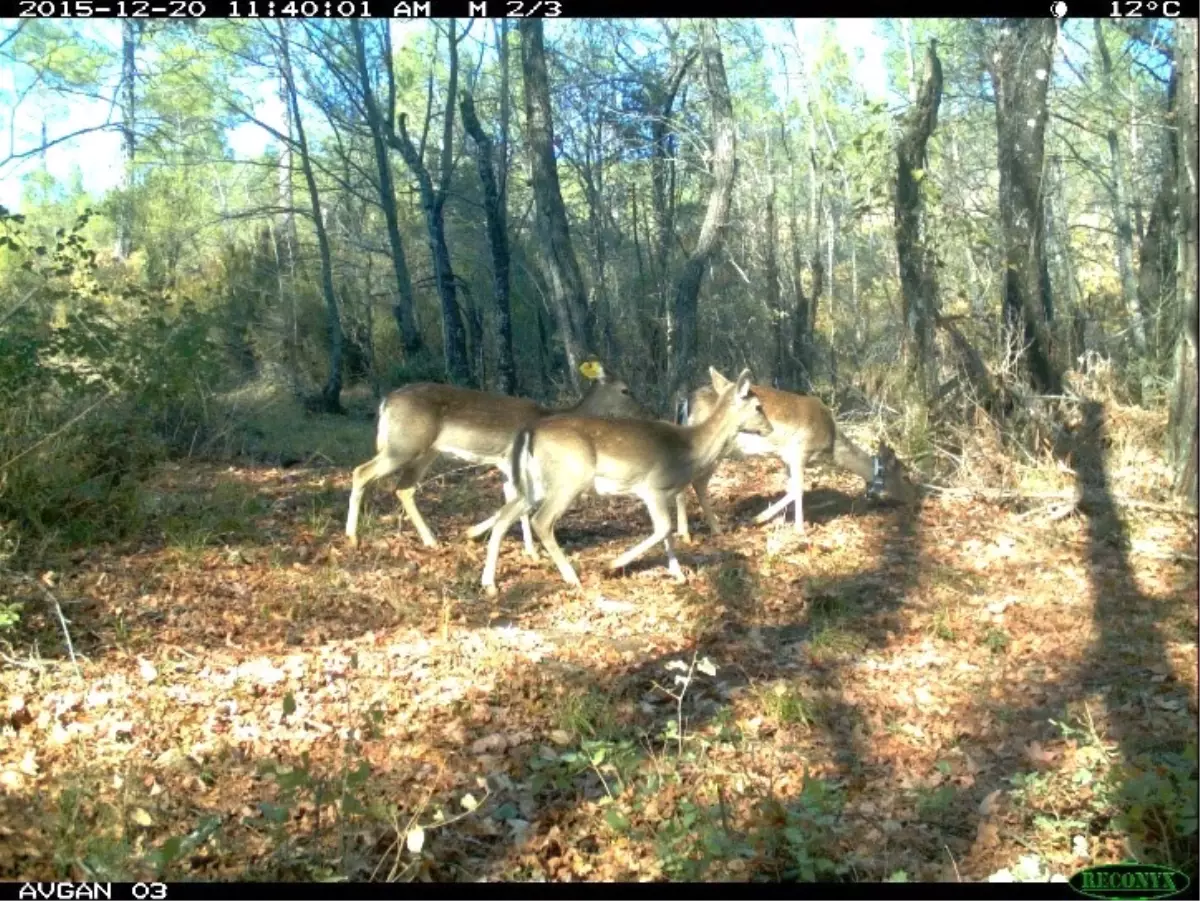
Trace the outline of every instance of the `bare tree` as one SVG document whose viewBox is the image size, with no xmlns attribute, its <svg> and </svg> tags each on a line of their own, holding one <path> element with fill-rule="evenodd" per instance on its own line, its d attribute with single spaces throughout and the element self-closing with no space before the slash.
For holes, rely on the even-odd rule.
<svg viewBox="0 0 1200 901">
<path fill-rule="evenodd" d="M 706 212 L 695 248 L 683 265 L 675 283 L 672 316 L 668 333 L 669 371 L 666 387 L 666 399 L 672 398 L 687 388 L 695 363 L 697 344 L 697 319 L 699 292 L 705 270 L 721 246 L 727 227 L 736 169 L 736 133 L 731 99 L 719 40 L 712 20 L 703 20 L 701 27 L 701 57 L 709 98 L 711 121 L 711 154 L 713 181 Z"/>
<path fill-rule="evenodd" d="M 385 221 L 396 286 L 396 292 L 392 309 L 406 356 L 411 356 L 421 351 L 422 339 L 416 323 L 414 293 L 401 236 L 389 155 L 387 145 L 395 102 L 395 80 L 391 64 L 387 65 L 385 74 L 388 90 L 386 120 L 380 109 L 370 77 L 362 26 L 360 20 L 352 20 L 350 24 L 354 42 L 356 64 L 367 124 L 370 131 L 378 176 L 378 194 Z"/>
<path fill-rule="evenodd" d="M 1054 19 L 1003 19 L 993 55 L 987 62 L 995 92 L 998 144 L 999 204 L 1005 251 L 1002 281 L 1002 310 L 1010 348 L 1025 352 L 1032 386 L 1041 393 L 1058 394 L 1061 389 L 1061 373 L 1055 355 L 1051 328 L 1054 314 L 1045 247 L 1045 213 L 1042 187 L 1047 98 L 1057 27 Z"/>
<path fill-rule="evenodd" d="M 342 385 L 343 331 L 333 283 L 331 250 L 320 201 L 319 191 L 298 101 L 298 93 L 292 65 L 288 37 L 284 20 L 278 20 L 279 61 L 295 131 L 296 145 L 309 194 L 320 259 L 322 293 L 325 302 L 329 347 L 329 371 L 322 393 L 323 406 L 326 412 L 334 413 L 341 412 L 340 395 Z"/>
<path fill-rule="evenodd" d="M 122 143 L 124 195 L 120 198 L 116 218 L 116 237 L 115 254 L 119 260 L 127 258 L 133 252 L 133 225 L 134 207 L 131 194 L 133 183 L 137 144 L 136 126 L 137 122 L 137 46 L 143 31 L 143 22 L 138 19 L 123 19 L 122 26 L 121 135 Z"/>
<path fill-rule="evenodd" d="M 1128 192 L 1123 155 L 1115 120 L 1110 122 L 1105 134 L 1110 157 L 1111 175 L 1107 185 L 1115 228 L 1119 272 L 1122 288 L 1122 295 L 1130 320 L 1131 330 L 1136 348 L 1144 360 L 1147 353 L 1147 338 L 1143 311 L 1140 307 L 1133 268 L 1133 231 L 1130 219 Z M 1115 95 L 1112 57 L 1106 42 L 1104 22 L 1098 18 L 1093 20 L 1097 49 L 1100 55 L 1102 82 L 1106 93 L 1111 96 Z"/>
<path fill-rule="evenodd" d="M 933 358 L 935 325 L 939 307 L 935 262 L 924 232 L 922 180 L 924 176 L 927 143 L 936 126 L 943 85 L 942 67 L 936 51 L 936 39 L 931 39 L 926 58 L 924 78 L 915 102 L 906 115 L 901 136 L 896 146 L 897 168 L 895 191 L 895 238 L 899 263 L 905 331 L 910 377 L 919 383 L 922 395 L 927 401 L 933 398 L 935 367 Z"/>
<path fill-rule="evenodd" d="M 505 200 L 501 193 L 500 181 L 493 167 L 496 156 L 492 139 L 483 129 L 476 114 L 472 95 L 464 90 L 461 101 L 461 111 L 464 127 L 475 143 L 476 162 L 482 188 L 489 245 L 492 257 L 494 302 L 496 311 L 498 348 L 497 352 L 499 387 L 506 394 L 515 394 L 517 389 L 514 358 L 510 298 L 510 254 L 508 242 Z"/>
<path fill-rule="evenodd" d="M 453 383 L 465 385 L 474 384 L 468 360 L 466 336 L 457 295 L 457 284 L 445 235 L 444 208 L 448 195 L 453 166 L 453 128 L 458 75 L 458 43 L 461 38 L 456 35 L 456 20 L 452 18 L 447 21 L 449 61 L 447 96 L 443 116 L 443 129 L 438 179 L 436 186 L 424 159 L 424 138 L 420 147 L 414 144 L 408 132 L 406 115 L 402 113 L 397 117 L 398 131 L 389 130 L 389 142 L 401 155 L 416 179 L 426 223 L 436 285 L 441 303 L 445 363 L 448 376 Z M 389 72 L 391 68 L 390 42 L 386 54 Z M 431 78 L 429 104 L 431 108 L 433 87 Z"/>
<path fill-rule="evenodd" d="M 523 19 L 519 22 L 526 116 L 526 130 L 535 203 L 535 231 L 540 243 L 539 264 L 549 290 L 549 298 L 562 338 L 569 366 L 569 374 L 576 391 L 580 388 L 578 367 L 592 351 L 586 296 L 581 274 L 571 241 L 565 206 L 562 197 L 555 157 L 549 83 L 546 64 L 542 21 L 538 19 Z"/>
<path fill-rule="evenodd" d="M 1194 506 L 1197 502 L 1198 413 L 1197 388 L 1198 317 L 1200 313 L 1197 279 L 1197 175 L 1200 168 L 1197 139 L 1197 21 L 1181 19 L 1176 23 L 1178 38 L 1177 54 L 1178 78 L 1177 110 L 1178 172 L 1178 251 L 1180 334 L 1176 344 L 1175 367 L 1168 426 L 1168 454 L 1174 470 L 1174 486 L 1176 493 Z"/>
</svg>

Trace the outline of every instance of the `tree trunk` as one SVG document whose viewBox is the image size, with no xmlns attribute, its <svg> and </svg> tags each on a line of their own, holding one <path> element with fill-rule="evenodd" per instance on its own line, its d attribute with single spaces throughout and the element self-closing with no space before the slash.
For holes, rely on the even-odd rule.
<svg viewBox="0 0 1200 901">
<path fill-rule="evenodd" d="M 731 99 L 719 41 L 712 20 L 704 20 L 701 26 L 701 55 L 711 107 L 712 161 L 713 183 L 705 216 L 695 248 L 684 264 L 675 284 L 672 317 L 668 334 L 669 370 L 665 401 L 673 398 L 688 387 L 694 366 L 697 344 L 697 313 L 699 293 L 705 269 L 720 248 L 726 229 L 736 170 L 736 133 Z"/>
<path fill-rule="evenodd" d="M 493 286 L 497 325 L 497 363 L 500 390 L 511 396 L 517 392 L 510 303 L 510 256 L 507 237 L 507 219 L 493 162 L 495 158 L 493 143 L 480 124 L 475 111 L 472 95 L 464 90 L 461 101 L 461 111 L 464 128 L 474 141 L 477 167 L 482 187 L 489 245 L 492 257 Z"/>
<path fill-rule="evenodd" d="M 539 260 L 566 353 L 572 386 L 578 391 L 581 386 L 578 366 L 592 353 L 593 344 L 588 325 L 587 300 L 582 278 L 570 237 L 568 220 L 561 192 L 554 151 L 555 146 L 552 121 L 549 84 L 545 56 L 542 20 L 525 18 L 519 22 L 526 116 L 526 128 L 535 203 L 535 230 L 540 246 Z"/>
<path fill-rule="evenodd" d="M 664 327 L 671 317 L 668 307 L 671 286 L 669 274 L 670 249 L 675 236 L 675 155 L 671 139 L 674 131 L 674 104 L 680 88 L 690 67 L 698 55 L 693 48 L 671 70 L 653 108 L 647 111 L 651 117 L 651 196 L 657 233 L 651 256 L 651 272 L 655 282 L 655 295 L 654 312 L 650 320 L 653 324 L 652 343 L 656 344 L 654 358 L 663 363 L 669 357 L 659 345 L 665 344 Z M 655 374 L 660 378 L 666 374 L 659 368 Z"/>
<path fill-rule="evenodd" d="M 1177 228 L 1179 165 L 1179 145 L 1175 129 L 1178 116 L 1178 70 L 1176 66 L 1169 81 L 1165 119 L 1168 124 L 1165 157 L 1167 163 L 1146 224 L 1140 249 L 1138 275 L 1139 307 L 1154 325 L 1148 339 L 1150 358 L 1160 365 L 1167 352 L 1163 335 L 1165 329 L 1175 335 L 1175 311 L 1169 303 L 1176 297 L 1178 243 Z"/>
<path fill-rule="evenodd" d="M 1197 174 L 1200 162 L 1197 151 L 1197 20 L 1180 19 L 1177 23 L 1178 91 L 1176 101 L 1178 155 L 1177 159 L 1179 216 L 1178 223 L 1178 283 L 1180 298 L 1180 336 L 1176 343 L 1175 369 L 1168 425 L 1168 455 L 1174 470 L 1174 491 L 1194 507 L 1197 503 L 1198 410 L 1197 401 L 1198 298 L 1197 293 Z"/>
<path fill-rule="evenodd" d="M 922 181 L 924 177 L 927 143 L 936 125 L 943 87 L 942 67 L 937 56 L 936 39 L 931 41 L 927 52 L 924 78 L 915 104 L 906 115 L 901 136 L 897 144 L 897 175 L 895 191 L 895 238 L 899 263 L 906 345 L 910 380 L 917 384 L 927 404 L 936 392 L 936 368 L 934 358 L 934 329 L 939 309 L 936 274 L 932 249 L 927 246 L 924 233 Z"/>
<path fill-rule="evenodd" d="M 1045 250 L 1045 226 L 1042 182 L 1048 89 L 1056 34 L 1056 21 L 1049 19 L 1008 19 L 1003 22 L 993 58 L 988 62 L 996 98 L 1000 213 L 1005 245 L 1002 281 L 1002 309 L 1010 351 L 1024 354 L 1032 387 L 1043 394 L 1058 394 L 1061 390 L 1061 375 L 1052 334 L 1053 308 Z"/>
<path fill-rule="evenodd" d="M 457 295 L 457 285 L 445 236 L 444 211 L 453 163 L 452 150 L 453 127 L 458 71 L 457 38 L 455 34 L 455 18 L 448 19 L 449 64 L 448 91 L 444 112 L 439 182 L 436 187 L 419 150 L 413 143 L 407 131 L 405 113 L 398 116 L 398 133 L 393 129 L 389 134 L 389 144 L 400 153 L 417 182 L 426 226 L 436 285 L 440 300 L 442 314 L 444 358 L 447 377 L 454 384 L 472 386 L 473 382 L 467 351 L 467 339 Z"/>
<path fill-rule="evenodd" d="M 791 262 L 795 295 L 790 324 L 790 333 L 786 339 L 789 350 L 789 357 L 786 369 L 787 386 L 807 392 L 812 390 L 809 372 L 811 364 L 808 340 L 809 302 L 803 287 L 803 267 L 802 240 L 799 226 L 797 207 L 798 186 L 796 182 L 795 160 L 786 129 L 781 125 L 781 134 L 784 148 L 789 164 L 789 182 L 791 186 L 791 202 L 789 212 L 789 228 L 791 247 Z"/>
<path fill-rule="evenodd" d="M 396 286 L 396 294 L 392 309 L 406 357 L 410 358 L 421 350 L 422 340 L 415 319 L 415 299 L 399 227 L 389 155 L 387 151 L 387 126 L 380 111 L 370 79 L 361 22 L 353 19 L 350 24 L 353 35 L 358 73 L 379 178 L 378 187 L 379 202 L 384 215 Z M 387 77 L 391 78 L 390 53 L 388 53 Z"/>
<path fill-rule="evenodd" d="M 117 236 L 115 254 L 118 259 L 125 259 L 133 252 L 133 206 L 134 168 L 136 153 L 136 127 L 137 81 L 136 48 L 143 25 L 138 19 L 125 19 L 122 23 L 122 81 L 121 124 L 123 167 L 123 191 L 119 203 L 116 225 Z"/>
<path fill-rule="evenodd" d="M 322 391 L 323 407 L 327 413 L 341 413 L 340 392 L 342 387 L 343 333 L 333 282 L 331 252 L 322 212 L 317 185 L 298 103 L 298 94 L 290 58 L 289 42 L 284 21 L 278 23 L 281 53 L 280 61 L 288 96 L 288 100 L 295 129 L 301 165 L 309 193 L 320 259 L 322 292 L 325 303 L 329 346 L 329 373 Z"/>
<path fill-rule="evenodd" d="M 774 346 L 772 373 L 775 386 L 781 386 L 786 377 L 787 355 L 786 322 L 786 312 L 782 307 L 777 253 L 776 190 L 774 177 L 768 172 L 768 189 L 765 214 L 765 252 L 766 304 L 772 319 Z M 767 166 L 769 170 L 770 160 L 768 155 Z"/>
<path fill-rule="evenodd" d="M 1114 123 L 1107 129 L 1106 138 L 1110 158 L 1111 174 L 1109 197 L 1116 234 L 1119 273 L 1122 287 L 1122 295 L 1129 319 L 1135 346 L 1144 361 L 1147 354 L 1147 343 L 1144 313 L 1140 306 L 1133 267 L 1133 232 L 1130 220 L 1128 197 L 1122 151 L 1116 127 Z M 1106 42 L 1102 20 L 1098 18 L 1093 20 L 1096 41 L 1101 61 L 1102 78 L 1105 91 L 1111 96 L 1116 96 L 1112 75 L 1112 59 Z"/>
</svg>

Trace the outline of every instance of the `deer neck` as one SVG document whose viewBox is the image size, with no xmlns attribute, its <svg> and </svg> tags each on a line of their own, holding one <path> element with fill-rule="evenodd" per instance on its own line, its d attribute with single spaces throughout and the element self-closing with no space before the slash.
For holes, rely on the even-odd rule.
<svg viewBox="0 0 1200 901">
<path fill-rule="evenodd" d="M 698 425 L 686 427 L 691 436 L 692 458 L 698 468 L 704 468 L 712 464 L 724 453 L 735 437 L 738 431 L 738 424 L 733 406 L 733 391 L 729 392 L 721 397 L 712 413 Z"/>
<path fill-rule="evenodd" d="M 842 435 L 839 431 L 835 436 L 833 451 L 834 462 L 840 467 L 854 473 L 862 478 L 869 484 L 877 478 L 879 465 L 878 458 L 866 452 Z"/>
</svg>

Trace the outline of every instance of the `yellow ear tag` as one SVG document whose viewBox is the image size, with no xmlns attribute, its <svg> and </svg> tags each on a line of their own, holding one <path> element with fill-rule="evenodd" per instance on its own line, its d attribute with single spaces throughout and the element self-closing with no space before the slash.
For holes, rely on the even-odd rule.
<svg viewBox="0 0 1200 901">
<path fill-rule="evenodd" d="M 603 373 L 603 366 L 597 361 L 593 360 L 589 360 L 579 365 L 579 372 L 586 378 L 590 380 L 595 380 L 601 377 Z"/>
</svg>

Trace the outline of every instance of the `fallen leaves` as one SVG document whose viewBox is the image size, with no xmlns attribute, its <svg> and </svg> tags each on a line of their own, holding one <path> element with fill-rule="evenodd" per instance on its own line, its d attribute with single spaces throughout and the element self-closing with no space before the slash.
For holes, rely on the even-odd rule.
<svg viewBox="0 0 1200 901">
<path fill-rule="evenodd" d="M 74 629 L 98 638 L 84 652 L 85 683 L 56 672 L 0 674 L 0 820 L 27 854 L 0 852 L 0 876 L 60 876 L 52 865 L 56 824 L 30 798 L 59 797 L 76 781 L 90 792 L 79 822 L 101 828 L 105 806 L 119 811 L 154 848 L 192 833 L 200 816 L 221 816 L 221 859 L 199 861 L 205 877 L 236 876 L 272 849 L 263 804 L 284 816 L 278 827 L 298 841 L 340 810 L 326 799 L 287 809 L 261 766 L 275 761 L 334 785 L 368 761 L 366 801 L 392 808 L 398 824 L 386 828 L 414 878 L 664 878 L 659 834 L 680 816 L 681 801 L 700 798 L 737 833 L 752 824 L 751 799 L 772 793 L 796 805 L 810 779 L 852 783 L 843 816 L 825 829 L 848 849 L 881 849 L 879 879 L 903 869 L 911 878 L 941 878 L 942 828 L 922 821 L 921 805 L 952 789 L 963 799 L 940 816 L 961 818 L 955 854 L 966 879 L 1018 865 L 1008 833 L 1023 828 L 1010 793 L 990 787 L 1029 773 L 1071 780 L 1083 768 L 1098 779 L 1108 758 L 1090 746 L 1075 747 L 1039 733 L 1046 717 L 1031 708 L 1066 706 L 1097 631 L 1083 523 L 1029 521 L 1005 535 L 992 524 L 1007 524 L 991 507 L 930 502 L 907 538 L 882 509 L 856 506 L 853 479 L 822 475 L 820 518 L 800 541 L 789 529 L 759 530 L 732 513 L 754 492 L 782 488 L 782 471 L 757 462 L 723 469 L 713 485 L 718 514 L 731 528 L 717 539 L 699 526 L 696 542 L 679 550 L 695 576 L 683 589 L 639 572 L 600 575 L 642 522 L 636 503 L 603 498 L 583 502 L 563 519 L 560 537 L 590 586 L 586 595 L 564 590 L 546 561 L 516 567 L 520 542 L 507 540 L 513 572 L 524 572 L 496 605 L 478 598 L 478 563 L 462 549 L 421 547 L 408 527 L 398 536 L 379 525 L 358 552 L 341 554 L 346 475 L 334 487 L 309 472 L 191 467 L 174 470 L 207 499 L 214 481 L 262 498 L 261 541 L 189 551 L 112 549 L 56 573 L 54 590 L 94 599 L 72 612 Z M 1138 703 L 1120 712 L 1124 727 L 1194 735 L 1195 645 L 1130 646 L 1143 666 Z M 1195 622 L 1195 582 L 1180 578 L 1179 565 L 1140 554 L 1135 564 L 1188 626 Z M 580 755 L 582 770 L 563 776 L 555 766 L 607 728 L 636 748 L 636 767 L 615 771 L 609 755 Z M 660 739 L 665 722 L 676 720 L 674 700 L 653 689 L 654 681 L 684 691 L 683 748 L 703 755 L 678 759 L 678 744 Z M 447 534 L 477 518 L 478 509 L 446 510 L 440 482 L 422 489 L 422 505 L 443 505 L 438 528 Z M 1127 669 L 1111 668 L 1092 681 L 1108 698 Z M 680 783 L 636 793 L 657 766 Z M 759 876 L 757 862 L 735 857 L 726 875 Z M 608 724 L 571 704 L 598 696 Z M 763 697 L 805 706 L 765 715 Z M 817 667 L 813 643 L 842 641 Z M 1184 546 L 1177 523 L 1154 540 Z M 1009 645 L 987 645 L 988 630 L 1004 628 Z M 536 785 L 531 760 L 554 761 Z M 1130 609 L 1129 617 L 1160 615 L 1151 603 Z"/>
</svg>

